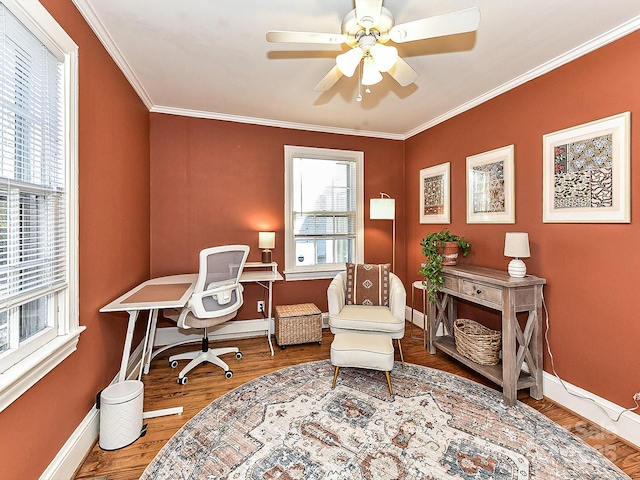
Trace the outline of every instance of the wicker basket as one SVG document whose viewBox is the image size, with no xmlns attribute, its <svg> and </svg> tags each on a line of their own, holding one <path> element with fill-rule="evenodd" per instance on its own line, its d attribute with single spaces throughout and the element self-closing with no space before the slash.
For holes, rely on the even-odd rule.
<svg viewBox="0 0 640 480">
<path fill-rule="evenodd" d="M 480 324 L 470 319 L 457 319 L 454 323 L 454 336 L 457 351 L 462 355 L 479 364 L 486 365 L 496 365 L 499 361 L 499 357 L 501 345 L 501 333 L 487 328 Z"/>
<path fill-rule="evenodd" d="M 305 304 L 275 306 L 275 336 L 278 344 L 283 350 L 286 345 L 302 344 L 314 342 L 321 343 L 322 339 L 322 314 L 315 304 L 311 303 Z"/>
</svg>

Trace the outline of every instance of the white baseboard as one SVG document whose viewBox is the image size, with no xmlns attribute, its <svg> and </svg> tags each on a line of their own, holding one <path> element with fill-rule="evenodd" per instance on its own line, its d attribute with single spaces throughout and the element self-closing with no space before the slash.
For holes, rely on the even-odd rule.
<svg viewBox="0 0 640 480">
<path fill-rule="evenodd" d="M 626 412 L 622 414 L 617 422 L 613 421 L 623 412 L 624 408 L 581 388 L 560 380 L 552 374 L 543 372 L 543 386 L 544 396 L 556 403 L 572 411 L 630 443 L 640 449 L 640 415 L 633 412 Z M 611 455 L 616 452 L 607 452 L 607 457 L 611 459 Z M 576 431 L 581 432 L 580 427 Z"/>
<path fill-rule="evenodd" d="M 640 449 L 640 415 L 630 412 L 623 413 L 618 422 L 613 422 L 610 417 L 616 418 L 624 408 L 591 393 L 565 382 L 566 390 L 556 376 L 543 372 L 543 388 L 545 397 L 561 406 L 570 410 L 632 444 Z M 99 411 L 94 406 L 73 433 L 41 476 L 40 480 L 54 480 L 72 479 L 87 454 L 93 447 L 99 432 Z M 246 323 L 246 325 L 231 325 L 226 329 L 219 329 L 212 338 L 226 338 L 243 336 L 255 336 L 255 332 L 266 332 L 264 320 L 252 320 L 254 321 L 226 322 L 230 324 L 239 324 Z M 185 334 L 179 334 L 176 327 L 158 329 L 155 345 L 165 345 L 176 339 L 176 333 L 183 339 Z M 131 355 L 127 378 L 137 372 L 141 361 L 142 345 L 140 344 Z M 415 315 L 411 317 L 411 309 L 407 306 L 405 318 L 423 329 L 424 319 L 422 312 L 415 311 Z M 611 460 L 615 460 L 615 451 L 608 451 L 604 454 Z M 323 327 L 328 327 L 328 316 L 325 312 L 323 316 Z M 592 401 L 584 400 L 570 393 L 591 399 Z M 200 335 L 194 334 L 194 341 L 198 341 Z M 585 429 L 576 428 L 578 434 Z M 596 404 L 607 412 L 606 415 Z M 585 439 L 590 432 L 585 431 Z M 111 382 L 115 383 L 117 377 Z"/>
<path fill-rule="evenodd" d="M 266 336 L 267 329 L 273 334 L 273 321 L 268 319 L 229 321 L 210 329 L 208 337 L 212 340 L 220 340 L 236 338 L 244 338 L 261 335 Z M 184 330 L 177 327 L 163 327 L 156 329 L 154 344 L 155 347 L 169 345 L 184 340 L 192 339 L 194 343 L 199 342 L 202 337 L 201 330 L 195 329 Z"/>
<path fill-rule="evenodd" d="M 640 415 L 632 412 L 625 412 L 616 423 L 612 419 L 618 417 L 624 408 L 607 400 L 571 384 L 565 381 L 561 381 L 555 376 L 543 371 L 543 391 L 545 397 L 563 407 L 579 415 L 639 448 L 640 448 Z M 414 317 L 411 316 L 411 308 L 407 307 L 406 318 L 422 329 L 424 324 L 424 317 L 422 312 L 414 310 Z M 611 459 L 611 455 L 616 452 L 607 452 L 607 457 Z M 442 331 L 438 331 L 437 335 L 441 335 Z M 566 388 L 563 387 L 563 382 Z"/>
<path fill-rule="evenodd" d="M 98 437 L 99 431 L 99 410 L 94 405 L 63 446 L 42 474 L 39 480 L 58 480 L 73 479 L 77 469 L 80 467 L 84 459 L 93 447 Z M 142 343 L 131 353 L 130 360 L 130 364 L 127 370 L 127 379 L 137 374 L 142 356 Z M 117 374 L 110 384 L 111 385 L 117 382 Z"/>
</svg>

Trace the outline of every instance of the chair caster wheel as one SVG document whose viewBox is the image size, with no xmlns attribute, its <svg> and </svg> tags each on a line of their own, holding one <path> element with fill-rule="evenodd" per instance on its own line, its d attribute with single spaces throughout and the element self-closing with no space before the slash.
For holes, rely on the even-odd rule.
<svg viewBox="0 0 640 480">
<path fill-rule="evenodd" d="M 283 350 L 285 350 L 286 346 L 284 345 L 283 345 L 279 347 Z"/>
<path fill-rule="evenodd" d="M 228 379 L 232 378 L 233 374 L 233 372 L 229 370 L 227 371 L 225 371 L 225 378 Z"/>
<path fill-rule="evenodd" d="M 185 385 L 187 382 L 187 377 L 183 377 L 181 378 L 179 377 L 177 381 L 179 385 Z"/>
<path fill-rule="evenodd" d="M 242 352 L 236 352 L 235 356 L 238 360 L 242 358 L 243 356 Z"/>
<path fill-rule="evenodd" d="M 169 362 L 169 365 L 172 369 L 177 367 L 178 365 L 178 361 L 176 360 L 174 360 Z"/>
</svg>

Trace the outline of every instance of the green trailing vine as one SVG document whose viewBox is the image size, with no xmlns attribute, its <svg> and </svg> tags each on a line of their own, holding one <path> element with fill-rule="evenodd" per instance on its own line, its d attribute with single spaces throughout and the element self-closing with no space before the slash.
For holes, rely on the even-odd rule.
<svg viewBox="0 0 640 480">
<path fill-rule="evenodd" d="M 456 242 L 458 245 L 463 256 L 467 256 L 471 248 L 471 244 L 463 237 L 453 234 L 448 229 L 444 229 L 439 232 L 430 233 L 424 238 L 420 242 L 425 260 L 423 267 L 417 272 L 426 278 L 427 282 L 427 293 L 429 301 L 435 303 L 437 291 L 440 291 L 443 285 L 443 267 L 442 263 L 444 258 L 442 251 L 446 242 Z"/>
</svg>

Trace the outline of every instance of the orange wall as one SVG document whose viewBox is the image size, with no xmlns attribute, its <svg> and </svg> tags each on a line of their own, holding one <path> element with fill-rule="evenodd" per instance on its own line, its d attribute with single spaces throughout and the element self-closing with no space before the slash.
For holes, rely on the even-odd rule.
<svg viewBox="0 0 640 480">
<path fill-rule="evenodd" d="M 418 135 L 406 141 L 406 238 L 408 280 L 416 279 L 421 259 L 419 241 L 430 231 L 440 230 L 441 226 L 419 225 L 419 169 L 451 161 L 451 231 L 465 236 L 474 245 L 465 262 L 506 270 L 508 259 L 503 256 L 504 234 L 508 231 L 527 231 L 531 242 L 531 258 L 526 260 L 528 273 L 548 279 L 544 291 L 550 316 L 549 339 L 558 373 L 563 379 L 620 405 L 633 406 L 632 395 L 640 389 L 640 371 L 637 367 L 640 341 L 640 324 L 635 304 L 638 288 L 633 276 L 640 266 L 640 224 L 542 224 L 542 138 L 544 134 L 630 110 L 633 124 L 640 116 L 640 33 L 634 33 Z M 516 225 L 466 225 L 465 161 L 468 156 L 508 145 L 515 144 Z M 640 177 L 635 146 L 640 145 L 640 127 L 632 128 L 632 146 L 631 191 L 637 197 Z M 491 315 L 469 308 L 462 312 L 486 318 Z M 545 370 L 551 372 L 550 358 L 545 356 Z M 637 209 L 632 215 L 632 221 L 637 219 Z M 638 207 L 637 198 L 632 206 Z"/>
<path fill-rule="evenodd" d="M 80 225 L 80 324 L 87 327 L 80 337 L 77 351 L 0 414 L 0 477 L 7 479 L 38 478 L 93 406 L 97 392 L 107 386 L 118 372 L 126 326 L 126 316 L 113 314 L 98 314 L 99 308 L 149 276 L 149 113 L 90 29 L 70 0 L 40 0 L 79 46 L 79 169 Z"/>
<path fill-rule="evenodd" d="M 399 224 L 403 223 L 404 200 L 403 142 L 399 141 L 320 133 L 160 114 L 151 114 L 151 272 L 153 276 L 198 271 L 198 251 L 209 246 L 231 243 L 248 244 L 251 248 L 248 261 L 260 261 L 260 251 L 257 246 L 258 230 L 272 230 L 276 232 L 276 247 L 272 256 L 283 271 L 284 264 L 284 144 L 365 151 L 365 197 L 366 201 L 365 240 L 365 261 L 370 262 L 391 262 L 391 222 L 368 219 L 368 200 L 383 191 L 396 198 Z M 313 302 L 323 311 L 327 310 L 326 289 L 330 280 L 279 282 L 274 285 L 274 304 Z M 256 301 L 262 298 L 262 289 L 254 284 L 245 287 L 245 304 L 239 314 L 238 319 L 257 319 Z M 403 258 L 404 236 L 400 233 L 397 237 L 397 258 Z M 395 269 L 402 276 L 402 267 Z"/>
</svg>

